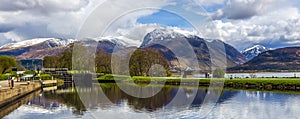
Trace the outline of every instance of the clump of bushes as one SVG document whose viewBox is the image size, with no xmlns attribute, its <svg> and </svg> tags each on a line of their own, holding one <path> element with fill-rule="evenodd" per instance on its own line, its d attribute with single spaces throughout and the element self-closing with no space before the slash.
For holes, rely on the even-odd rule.
<svg viewBox="0 0 300 119">
<path fill-rule="evenodd" d="M 8 77 L 8 76 L 4 74 L 0 74 L 0 81 L 6 80 Z"/>
<path fill-rule="evenodd" d="M 52 78 L 53 77 L 49 74 L 40 74 L 39 78 L 42 80 L 51 80 Z"/>
<path fill-rule="evenodd" d="M 97 80 L 122 80 L 130 78 L 128 77 L 130 76 L 122 75 L 116 75 L 110 74 L 106 74 L 102 76 L 101 75 L 98 79 L 97 77 Z"/>
<path fill-rule="evenodd" d="M 214 78 L 224 78 L 225 74 L 225 72 L 220 68 L 218 68 L 214 70 L 213 75 Z"/>
</svg>

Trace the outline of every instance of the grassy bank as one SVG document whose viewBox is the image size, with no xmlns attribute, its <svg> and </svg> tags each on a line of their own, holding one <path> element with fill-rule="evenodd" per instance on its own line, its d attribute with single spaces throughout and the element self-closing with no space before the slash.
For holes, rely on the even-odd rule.
<svg viewBox="0 0 300 119">
<path fill-rule="evenodd" d="M 217 85 L 219 84 L 220 85 L 224 84 L 224 87 L 232 88 L 236 88 L 257 89 L 265 89 L 270 90 L 274 89 L 283 90 L 300 90 L 300 78 L 257 78 L 237 79 L 204 79 L 190 78 L 170 77 L 155 77 L 133 76 L 133 77 L 118 75 L 117 76 L 109 74 L 110 75 L 105 75 L 98 78 L 97 79 L 100 83 L 103 81 L 110 81 L 115 79 L 119 81 L 129 82 L 133 82 L 139 84 L 149 84 L 150 82 L 158 84 L 175 85 L 184 85 L 188 86 L 193 85 L 206 86 L 210 86 L 211 82 L 215 82 L 213 83 Z"/>
<path fill-rule="evenodd" d="M 228 84 L 228 85 L 233 83 L 244 84 L 252 84 L 263 85 L 272 84 L 276 85 L 281 84 L 289 85 L 293 84 L 300 85 L 300 78 L 242 78 L 232 79 L 224 78 L 220 79 L 216 78 L 215 79 L 205 78 L 189 78 L 171 77 L 151 77 L 141 76 L 137 76 L 129 77 L 131 76 L 117 75 L 107 74 L 96 79 L 99 80 L 124 80 L 124 81 L 128 80 L 132 80 L 137 82 L 141 81 L 142 82 L 158 81 L 175 82 L 194 82 L 198 81 L 201 83 L 208 83 L 212 81 L 217 82 L 224 82 L 224 84 Z"/>
<path fill-rule="evenodd" d="M 56 86 L 60 86 L 64 84 L 64 80 L 60 79 L 56 79 L 56 83 L 52 83 L 44 84 L 43 87 L 49 87 Z"/>
</svg>

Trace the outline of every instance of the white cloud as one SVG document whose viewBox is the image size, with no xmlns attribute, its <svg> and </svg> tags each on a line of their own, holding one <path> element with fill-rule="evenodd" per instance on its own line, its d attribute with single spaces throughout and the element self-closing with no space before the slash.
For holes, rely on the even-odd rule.
<svg viewBox="0 0 300 119">
<path fill-rule="evenodd" d="M 224 3 L 226 1 L 224 0 L 194 0 L 194 2 L 195 2 L 199 5 L 203 6 L 207 6 L 220 5 Z"/>
<path fill-rule="evenodd" d="M 284 1 L 286 0 L 275 0 L 277 1 L 271 0 L 228 0 L 224 6 L 224 8 L 218 10 L 213 17 L 215 19 L 219 19 L 224 18 L 237 20 L 240 19 L 248 19 L 254 16 L 263 15 L 267 13 L 271 12 L 278 9 L 283 9 L 292 5 L 291 1 L 289 2 Z"/>
<path fill-rule="evenodd" d="M 117 33 L 130 39 L 132 39 L 137 41 L 142 42 L 144 38 L 147 34 L 148 33 L 154 30 L 155 29 L 161 28 L 162 27 L 156 24 L 142 24 L 136 23 L 133 28 L 127 29 L 119 29 L 117 32 Z"/>
<path fill-rule="evenodd" d="M 167 5 L 174 4 L 168 0 L 147 0 L 143 1 L 137 0 L 118 0 L 116 1 L 107 1 L 97 7 L 85 21 L 84 25 L 81 28 L 77 37 L 77 38 L 92 37 L 98 37 L 102 35 L 101 33 L 105 32 L 107 34 L 112 34 L 119 29 L 123 29 L 130 28 L 134 25 L 136 24 L 137 19 L 143 16 L 151 15 L 152 14 L 158 11 L 157 9 L 161 8 Z M 145 8 L 149 8 L 150 9 L 145 9 Z"/>
<path fill-rule="evenodd" d="M 239 49 L 242 49 L 253 44 L 260 43 L 276 47 L 278 46 L 299 44 L 300 34 L 300 21 L 299 4 L 297 0 L 246 0 L 192 0 L 208 9 L 216 9 L 215 11 L 207 14 L 200 8 L 196 9 L 196 5 L 184 4 L 179 4 L 171 9 L 177 12 L 175 8 L 179 6 L 185 7 L 187 11 L 197 13 L 203 16 L 212 15 L 215 25 L 208 25 L 204 28 L 199 30 L 204 38 L 221 39 Z M 104 0 L 18 0 L 0 0 L 0 46 L 4 43 L 39 37 L 49 37 L 74 38 L 81 25 L 89 14 L 94 11 L 99 4 L 104 2 Z M 140 10 L 134 11 L 118 19 L 113 19 L 117 21 L 109 26 L 104 35 L 122 34 L 131 39 L 139 40 L 147 33 L 160 26 L 153 24 L 141 24 L 136 21 L 139 17 L 150 15 L 158 11 L 153 8 L 148 10 Z M 115 11 L 103 11 L 102 16 L 93 20 L 89 27 L 97 27 L 101 25 L 107 26 L 112 20 L 110 16 L 115 15 L 120 11 L 125 11 L 131 9 L 145 7 L 152 7 L 161 8 L 172 3 L 173 0 L 147 0 L 143 1 L 137 0 L 119 0 L 110 2 L 114 4 L 104 7 Z M 91 33 L 100 35 L 99 31 L 86 31 Z M 194 18 L 194 14 L 190 14 L 188 18 Z M 215 5 L 223 7 L 218 9 Z M 182 1 L 176 3 L 188 3 Z M 184 12 L 178 15 L 186 14 Z M 216 35 L 220 32 L 220 36 Z"/>
<path fill-rule="evenodd" d="M 106 0 L 17 0 L 13 1 L 9 0 L 2 0 L 0 3 L 0 32 L 2 35 L 2 42 L 0 42 L 0 46 L 7 42 L 24 40 L 39 37 L 48 37 L 71 38 L 75 38 L 78 30 L 80 29 L 81 25 L 90 14 L 95 11 L 99 4 L 104 2 Z M 110 15 L 115 14 L 113 10 L 117 11 L 125 11 L 130 8 L 151 7 L 160 8 L 168 4 L 173 4 L 167 0 L 148 0 L 144 1 L 136 0 L 119 0 L 115 1 L 108 1 L 112 3 L 106 7 L 112 11 L 104 11 L 103 18 L 105 19 L 97 19 L 92 23 L 99 24 L 103 23 L 106 21 L 113 21 L 110 19 L 108 19 Z M 112 32 L 113 33 L 119 29 L 125 29 L 137 25 L 136 20 L 140 17 L 152 14 L 158 10 L 144 10 L 131 13 L 122 18 L 118 23 L 109 26 Z M 98 31 L 86 31 L 92 33 Z M 133 35 L 129 36 L 133 38 Z M 97 34 L 101 34 L 99 32 Z"/>
<path fill-rule="evenodd" d="M 214 20 L 215 26 L 211 25 L 207 25 L 207 29 L 201 29 L 204 37 L 215 39 L 221 39 L 226 42 L 232 45 L 241 50 L 254 44 L 261 44 L 265 45 L 269 47 L 282 47 L 292 45 L 299 45 L 300 36 L 298 35 L 300 31 L 300 16 L 299 9 L 294 4 L 295 1 L 282 1 L 280 0 L 276 1 L 264 0 L 266 1 L 254 0 L 249 0 L 245 1 L 241 0 L 229 0 L 223 9 L 216 11 L 213 17 L 217 20 Z M 219 33 L 220 36 L 215 35 Z"/>
<path fill-rule="evenodd" d="M 72 11 L 76 11 L 87 5 L 90 2 L 87 0 L 45 0 L 13 0 L 15 1 L 7 0 L 2 0 L 0 6 L 0 10 L 3 11 L 27 11 L 37 13 L 46 14 L 59 12 Z"/>
</svg>

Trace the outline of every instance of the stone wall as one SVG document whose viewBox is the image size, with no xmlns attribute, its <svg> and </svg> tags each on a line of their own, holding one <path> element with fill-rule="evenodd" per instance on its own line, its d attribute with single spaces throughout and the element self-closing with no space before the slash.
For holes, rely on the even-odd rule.
<svg viewBox="0 0 300 119">
<path fill-rule="evenodd" d="M 20 85 L 12 89 L 10 89 L 0 90 L 0 107 L 2 107 L 13 101 L 22 97 L 36 90 L 41 89 L 41 83 L 39 82 L 31 82 L 30 84 L 26 84 Z"/>
</svg>

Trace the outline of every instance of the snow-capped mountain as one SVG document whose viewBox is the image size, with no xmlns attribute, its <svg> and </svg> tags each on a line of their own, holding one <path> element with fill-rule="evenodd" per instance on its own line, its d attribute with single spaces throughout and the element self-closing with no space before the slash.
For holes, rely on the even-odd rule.
<svg viewBox="0 0 300 119">
<path fill-rule="evenodd" d="M 254 45 L 254 46 L 247 48 L 243 51 L 241 53 L 246 57 L 247 57 L 248 60 L 250 60 L 262 53 L 269 50 L 269 49 L 261 45 Z"/>
<path fill-rule="evenodd" d="M 172 43 L 173 41 L 172 47 L 183 50 L 179 44 L 185 43 L 185 40 L 188 41 L 195 52 L 198 60 L 202 67 L 197 67 L 203 69 L 208 69 L 211 65 L 211 61 L 209 51 L 214 49 L 214 52 L 220 52 L 221 54 L 226 53 L 227 59 L 227 64 L 231 66 L 236 64 L 240 64 L 245 62 L 245 57 L 233 47 L 223 42 L 220 42 L 216 40 L 213 42 L 208 42 L 204 39 L 198 36 L 196 32 L 189 31 L 171 27 L 169 28 L 162 28 L 156 29 L 146 34 L 142 42 L 128 38 L 125 36 L 111 36 L 95 38 L 89 38 L 82 42 L 87 46 L 91 43 L 93 45 L 97 45 L 97 50 L 103 50 L 109 53 L 113 53 L 116 47 L 119 52 L 124 51 L 138 47 L 141 48 L 151 48 L 159 50 L 167 59 L 179 68 L 182 68 L 185 64 L 176 64 L 176 57 L 169 49 L 155 44 L 162 42 Z M 41 38 L 37 39 L 34 39 L 23 41 L 16 43 L 10 43 L 0 47 L 0 55 L 9 55 L 14 56 L 18 59 L 41 59 L 46 56 L 52 55 L 58 55 L 65 50 L 70 48 L 68 44 L 75 42 L 80 42 L 77 40 L 69 39 L 45 38 Z M 186 62 L 186 66 L 190 66 L 195 65 L 188 63 L 190 57 L 184 55 L 183 53 Z M 226 51 L 224 52 L 224 49 L 218 49 L 218 45 L 223 45 Z M 209 50 L 208 45 L 214 48 Z"/>
<path fill-rule="evenodd" d="M 71 39 L 65 39 L 49 38 L 38 38 L 34 39 L 26 40 L 14 43 L 9 43 L 4 45 L 0 47 L 0 49 L 13 49 L 27 47 L 32 46 L 43 43 L 48 44 L 50 48 L 51 47 L 66 46 L 75 41 L 77 40 Z"/>
<path fill-rule="evenodd" d="M 192 37 L 196 35 L 196 32 L 195 31 L 193 32 L 185 30 L 184 30 L 177 28 L 159 28 L 161 29 L 156 29 L 146 35 L 143 42 L 142 42 L 141 46 L 144 46 L 151 43 L 160 42 L 163 40 L 168 41 L 166 40 L 170 40 L 176 38 L 185 38 Z"/>
<path fill-rule="evenodd" d="M 174 29 L 170 29 L 166 28 L 168 29 L 156 29 L 146 35 L 143 42 L 141 46 L 141 48 L 150 48 L 155 49 L 159 51 L 171 62 L 172 66 L 173 67 L 177 69 L 178 68 L 180 69 L 184 67 L 188 67 L 190 68 L 196 65 L 190 64 L 191 58 L 188 54 L 188 53 L 182 55 L 181 57 L 186 61 L 185 63 L 181 63 L 179 67 L 177 60 L 177 59 L 175 55 L 170 49 L 165 47 L 161 45 L 159 45 L 160 43 L 165 44 L 170 44 L 170 46 L 174 49 L 179 49 L 184 52 L 184 50 L 180 44 L 184 44 L 186 40 L 190 44 L 194 51 L 198 60 L 200 67 L 196 67 L 196 68 L 200 68 L 202 70 L 210 70 L 210 67 L 216 64 L 211 64 L 211 62 L 210 51 L 221 54 L 227 53 L 226 54 L 227 59 L 228 63 L 223 65 L 233 66 L 237 64 L 241 64 L 245 62 L 246 58 L 238 51 L 233 47 L 221 41 L 217 40 L 208 41 L 198 36 L 195 32 L 191 32 L 182 30 Z M 225 50 L 221 48 L 218 46 L 224 46 Z M 222 62 L 221 60 L 217 59 L 216 62 Z"/>
<path fill-rule="evenodd" d="M 124 37 L 122 36 L 118 36 L 120 37 L 106 37 L 94 38 L 90 38 L 85 41 L 79 41 L 75 39 L 68 39 L 48 38 L 38 38 L 27 40 L 22 41 L 14 43 L 9 43 L 4 45 L 0 47 L 0 55 L 8 55 L 16 57 L 18 59 L 41 59 L 45 56 L 49 56 L 58 55 L 65 50 L 69 48 L 70 44 L 76 42 L 80 42 L 85 44 L 89 46 L 91 42 L 94 46 L 95 42 L 97 45 L 97 50 L 102 49 L 110 53 L 113 52 L 114 48 L 117 47 L 122 47 L 134 45 L 140 45 L 138 44 L 132 40 Z"/>
<path fill-rule="evenodd" d="M 53 55 L 57 55 L 62 52 L 66 49 L 68 48 L 69 44 L 74 42 L 77 40 L 71 39 L 67 39 L 49 38 L 38 38 L 34 39 L 26 40 L 14 43 L 9 43 L 4 45 L 0 47 L 0 55 L 8 55 L 16 57 L 18 59 L 40 59 L 44 57 L 44 56 Z"/>
</svg>

